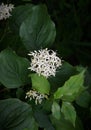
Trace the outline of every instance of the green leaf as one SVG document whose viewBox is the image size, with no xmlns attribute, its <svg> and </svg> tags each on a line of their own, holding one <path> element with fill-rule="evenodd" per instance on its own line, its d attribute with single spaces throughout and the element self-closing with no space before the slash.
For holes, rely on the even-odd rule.
<svg viewBox="0 0 91 130">
<path fill-rule="evenodd" d="M 82 124 L 80 120 L 78 119 L 80 118 L 76 118 L 76 123 L 75 127 L 71 124 L 73 123 L 71 123 L 67 120 L 65 120 L 63 115 L 61 113 L 61 117 L 60 120 L 58 120 L 55 118 L 53 117 L 55 116 L 50 116 L 50 118 L 54 127 L 55 127 L 55 130 L 83 130 Z"/>
<path fill-rule="evenodd" d="M 26 18 L 30 16 L 33 8 L 33 5 L 31 4 L 27 4 L 29 5 L 23 5 L 15 7 L 13 11 L 12 12 L 12 18 L 11 16 L 9 20 L 11 29 L 15 31 L 14 32 L 18 33 L 17 32 L 19 33 L 20 26 Z"/>
<path fill-rule="evenodd" d="M 50 85 L 48 81 L 44 76 L 40 75 L 40 76 L 37 74 L 31 74 L 30 77 L 31 75 L 32 84 L 32 88 L 36 90 L 41 93 L 48 94 L 49 94 L 50 89 Z"/>
<path fill-rule="evenodd" d="M 48 79 L 52 87 L 53 90 L 54 88 L 54 91 L 57 90 L 58 87 L 62 86 L 65 82 L 65 81 L 69 79 L 70 77 L 71 76 L 77 73 L 76 68 L 71 65 L 68 63 L 64 61 L 61 68 L 57 70 L 56 75 L 55 77 L 52 76 Z"/>
<path fill-rule="evenodd" d="M 61 111 L 64 115 L 65 119 L 70 121 L 73 125 L 75 127 L 76 116 L 76 112 L 74 108 L 71 103 L 67 102 L 62 102 L 62 106 Z"/>
<path fill-rule="evenodd" d="M 4 100 L 1 100 L 0 103 L 0 124 L 2 128 L 2 129 L 13 130 L 25 130 L 23 129 L 31 130 L 29 129 L 34 130 L 38 130 L 37 124 L 36 123 L 33 117 L 31 106 L 17 99 L 8 99 Z"/>
<path fill-rule="evenodd" d="M 81 73 L 74 76 L 71 76 L 69 80 L 67 80 L 63 86 L 59 88 L 58 89 L 54 94 L 54 98 L 57 99 L 61 99 L 65 101 L 70 101 L 71 102 L 75 100 L 85 88 L 83 85 L 84 81 L 84 74 L 85 70 L 81 72 Z"/>
<path fill-rule="evenodd" d="M 53 99 L 49 98 L 47 101 L 46 99 L 43 105 L 43 110 L 47 112 L 48 113 L 50 113 L 52 107 L 53 101 Z"/>
<path fill-rule="evenodd" d="M 83 92 L 76 100 L 76 103 L 80 106 L 86 108 L 90 105 L 91 100 L 91 96 L 89 92 L 87 91 Z"/>
<path fill-rule="evenodd" d="M 61 110 L 60 105 L 56 102 L 54 101 L 52 105 L 52 114 L 55 118 L 59 120 L 61 115 Z"/>
<path fill-rule="evenodd" d="M 25 93 L 23 89 L 24 88 L 17 88 L 16 95 L 16 96 L 18 99 L 22 99 L 25 98 Z"/>
<path fill-rule="evenodd" d="M 7 49 L 3 50 L 0 54 L 0 81 L 5 87 L 10 88 L 17 88 L 26 84 L 29 83 L 28 73 L 29 61 L 25 58 L 20 57 L 15 54 L 15 52 L 14 52 L 10 49 Z"/>
<path fill-rule="evenodd" d="M 43 48 L 48 47 L 54 42 L 56 33 L 55 26 L 53 22 L 51 20 L 49 16 L 45 5 L 39 4 L 41 5 L 38 5 L 34 7 L 32 12 L 28 18 L 23 22 L 20 28 L 20 36 L 25 46 L 28 50 L 35 50 Z"/>
<path fill-rule="evenodd" d="M 41 128 L 46 128 L 46 130 L 55 130 L 54 127 L 53 127 L 51 122 L 50 121 L 48 114 L 47 115 L 44 111 L 40 110 L 37 109 L 35 112 L 35 118 Z"/>
</svg>

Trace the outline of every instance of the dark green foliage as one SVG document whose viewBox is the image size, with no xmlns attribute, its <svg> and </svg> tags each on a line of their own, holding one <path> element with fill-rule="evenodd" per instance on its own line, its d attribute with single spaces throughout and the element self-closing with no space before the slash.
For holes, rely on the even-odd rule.
<svg viewBox="0 0 91 130">
<path fill-rule="evenodd" d="M 29 61 L 25 58 L 20 57 L 15 54 L 16 53 L 11 50 L 11 49 L 7 49 L 3 51 L 0 53 L 0 81 L 5 87 L 10 88 L 16 88 L 22 86 L 23 86 L 29 83 L 29 79 L 27 75 L 28 75 L 28 69 L 27 69 L 29 66 Z"/>
<path fill-rule="evenodd" d="M 20 36 L 25 46 L 28 50 L 36 50 L 42 48 L 49 47 L 52 43 L 53 45 L 53 43 L 55 39 L 56 32 L 54 23 L 52 22 L 47 12 L 46 6 L 44 5 L 38 5 L 40 6 L 36 5 L 38 6 L 33 7 L 33 12 L 29 15 L 27 19 L 23 21 L 22 25 L 21 23 L 20 32 Z"/>
<path fill-rule="evenodd" d="M 51 85 L 54 91 L 55 89 L 56 91 L 56 89 L 64 84 L 66 80 L 68 80 L 70 76 L 71 76 L 77 73 L 77 72 L 76 68 L 71 65 L 68 63 L 63 61 L 63 63 L 62 67 L 57 70 L 56 75 L 55 77 L 49 77 L 49 80 Z"/>
<path fill-rule="evenodd" d="M 12 3 L 16 6 L 11 13 L 12 16 L 5 20 L 0 20 L 0 99 L 0 130 L 90 130 L 91 118 L 91 55 L 91 21 L 90 0 L 68 0 L 70 1 L 64 0 L 10 0 L 8 1 L 4 0 L 1 2 L 8 3 Z M 43 49 L 44 48 L 52 49 L 57 52 L 58 57 L 62 58 L 62 66 L 58 68 L 55 77 L 51 76 L 47 78 L 43 76 L 40 76 L 34 72 L 31 71 L 27 68 L 30 67 L 31 61 L 27 55 L 31 51 Z M 27 92 L 32 89 L 38 91 L 39 93 L 46 94 L 47 100 L 46 98 L 39 104 L 35 104 L 35 99 L 31 100 L 25 98 Z"/>
<path fill-rule="evenodd" d="M 5 100 L 1 100 L 0 103 L 0 124 L 2 129 L 7 130 L 7 129 L 12 130 L 26 130 L 24 129 L 29 130 L 36 130 L 34 129 L 38 130 L 37 124 L 36 123 L 33 117 L 33 114 L 31 106 L 25 103 L 20 101 L 21 100 L 15 99 L 7 99 Z"/>
<path fill-rule="evenodd" d="M 46 130 L 55 130 L 51 123 L 49 118 L 47 114 L 44 112 L 40 110 L 36 110 L 35 113 L 35 119 L 36 119 L 38 123 L 41 128 L 46 128 Z"/>
<path fill-rule="evenodd" d="M 80 63 L 85 65 L 90 64 L 91 56 L 90 49 L 91 51 L 91 35 L 90 37 L 91 31 L 91 12 L 90 7 L 91 1 L 89 0 L 84 0 L 86 1 L 80 0 L 74 0 L 76 1 L 68 0 L 70 1 L 64 0 L 60 0 L 56 2 L 56 0 L 48 0 L 50 1 L 46 1 L 49 11 L 52 17 L 56 24 L 57 31 L 57 35 L 55 44 L 55 48 L 60 51 L 61 55 L 66 59 L 70 61 L 70 63 L 71 63 L 75 64 Z"/>
</svg>

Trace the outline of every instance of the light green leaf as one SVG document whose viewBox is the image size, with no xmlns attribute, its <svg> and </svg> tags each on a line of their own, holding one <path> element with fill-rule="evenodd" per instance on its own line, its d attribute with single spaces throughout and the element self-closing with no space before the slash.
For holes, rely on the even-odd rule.
<svg viewBox="0 0 91 130">
<path fill-rule="evenodd" d="M 20 35 L 21 39 L 23 42 L 23 43 L 25 46 L 29 51 L 31 50 L 35 50 L 43 48 L 48 47 L 54 42 L 56 33 L 55 26 L 51 19 L 50 18 L 48 14 L 47 9 L 45 5 L 39 4 L 41 5 L 38 5 L 34 7 L 33 6 L 33 10 L 29 17 L 21 24 L 20 31 Z"/>
<path fill-rule="evenodd" d="M 2 100 L 0 102 L 0 124 L 2 128 L 2 129 L 13 130 L 38 130 L 37 124 L 36 123 L 33 117 L 33 114 L 31 106 L 17 99 L 14 99 L 10 98 L 12 99 L 8 99 Z"/>
<path fill-rule="evenodd" d="M 84 87 L 83 85 L 84 81 L 84 74 L 85 70 L 83 71 L 79 74 L 74 76 L 71 76 L 69 80 L 67 80 L 63 86 L 59 88 L 58 89 L 54 94 L 54 98 L 57 99 L 61 99 L 65 101 L 70 101 L 71 102 L 75 100 L 85 88 Z"/>
<path fill-rule="evenodd" d="M 56 102 L 54 101 L 52 105 L 52 114 L 55 118 L 59 120 L 61 115 L 61 110 L 60 105 Z"/>
<path fill-rule="evenodd" d="M 65 82 L 66 81 L 70 78 L 70 76 L 77 74 L 76 68 L 71 65 L 68 63 L 64 61 L 62 64 L 61 68 L 58 69 L 55 76 L 56 77 L 50 76 L 48 79 L 51 85 L 53 90 L 57 90 L 58 87 L 62 86 Z"/>
<path fill-rule="evenodd" d="M 32 88 L 36 90 L 41 93 L 48 94 L 49 94 L 50 89 L 50 85 L 48 81 L 44 76 L 40 75 L 40 76 L 37 74 L 31 74 L 30 77 L 31 75 L 32 84 Z"/>
<path fill-rule="evenodd" d="M 3 50 L 0 54 L 0 81 L 5 87 L 10 88 L 17 88 L 26 84 L 30 82 L 28 77 L 29 71 L 28 73 L 29 61 L 25 58 L 23 58 L 16 55 L 15 52 L 14 52 L 10 49 L 7 49 Z"/>
<path fill-rule="evenodd" d="M 75 127 L 76 113 L 75 109 L 72 105 L 71 103 L 67 102 L 62 102 L 62 106 L 61 111 L 64 115 L 64 117 L 65 119 L 70 121 L 73 125 Z"/>
</svg>

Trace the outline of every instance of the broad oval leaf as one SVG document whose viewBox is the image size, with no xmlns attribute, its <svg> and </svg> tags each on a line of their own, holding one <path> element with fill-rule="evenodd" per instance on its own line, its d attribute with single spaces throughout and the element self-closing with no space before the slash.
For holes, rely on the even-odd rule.
<svg viewBox="0 0 91 130">
<path fill-rule="evenodd" d="M 12 12 L 12 18 L 11 16 L 9 20 L 11 29 L 15 31 L 13 32 L 19 33 L 20 26 L 25 19 L 30 16 L 33 8 L 33 5 L 31 4 L 26 4 L 28 5 L 23 5 L 15 7 Z"/>
<path fill-rule="evenodd" d="M 57 99 L 61 99 L 65 101 L 70 101 L 71 102 L 75 100 L 85 88 L 83 85 L 84 81 L 84 74 L 85 70 L 81 72 L 81 73 L 74 76 L 71 76 L 69 80 L 67 80 L 63 86 L 59 88 L 58 89 L 54 94 L 54 98 Z"/>
<path fill-rule="evenodd" d="M 50 89 L 50 85 L 48 81 L 44 76 L 40 75 L 40 76 L 37 74 L 31 74 L 30 77 L 31 75 L 32 87 L 32 88 L 36 90 L 41 93 L 48 94 L 49 94 Z"/>
<path fill-rule="evenodd" d="M 60 105 L 56 102 L 54 101 L 52 105 L 52 114 L 55 118 L 59 120 L 61 115 L 61 110 Z"/>
<path fill-rule="evenodd" d="M 12 99 L 8 99 L 2 100 L 0 102 L 0 125 L 2 129 L 7 130 L 38 130 L 37 124 L 36 123 L 33 117 L 31 106 L 17 99 L 14 99 L 10 98 Z"/>
<path fill-rule="evenodd" d="M 61 111 L 64 115 L 64 118 L 70 121 L 73 125 L 75 127 L 76 116 L 76 112 L 75 109 L 71 103 L 67 102 L 62 102 L 62 106 Z"/>
<path fill-rule="evenodd" d="M 30 16 L 21 24 L 20 31 L 20 36 L 23 42 L 23 43 L 28 50 L 37 50 L 43 48 L 48 47 L 54 42 L 56 34 L 55 26 L 53 22 L 52 21 L 49 16 L 45 5 L 39 4 L 41 5 L 38 5 L 34 7 L 33 6 L 33 10 Z"/>
<path fill-rule="evenodd" d="M 14 52 L 10 49 L 7 49 L 3 50 L 0 54 L 0 81 L 5 87 L 10 88 L 17 88 L 26 84 L 30 82 L 28 76 L 29 73 L 28 68 L 30 63 L 29 62 L 26 58 L 23 58 L 16 55 L 15 52 Z"/>
</svg>

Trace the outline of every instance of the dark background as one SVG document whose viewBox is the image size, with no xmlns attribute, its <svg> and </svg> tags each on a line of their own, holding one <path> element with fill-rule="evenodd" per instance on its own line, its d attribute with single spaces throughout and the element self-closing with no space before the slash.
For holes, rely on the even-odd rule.
<svg viewBox="0 0 91 130">
<path fill-rule="evenodd" d="M 49 14 L 54 22 L 55 22 L 57 35 L 56 34 L 56 39 L 54 44 L 53 49 L 58 50 L 58 51 L 61 55 L 63 58 L 63 59 L 67 61 L 73 65 L 81 64 L 85 66 L 90 66 L 91 64 L 91 25 L 91 12 L 90 8 L 91 2 L 90 0 L 52 0 L 15 0 L 3 0 L 4 3 L 14 3 L 15 6 L 28 3 L 35 3 L 33 4 L 45 3 L 47 6 Z M 16 49 L 20 47 L 19 46 L 17 42 L 17 40 L 16 39 L 16 43 L 14 39 L 14 41 L 13 46 L 11 42 L 10 45 L 10 46 L 15 49 L 15 47 L 17 52 L 18 50 Z M 7 47 L 7 46 L 4 40 L 1 45 L 1 42 L 0 45 L 0 50 L 1 50 Z M 3 29 L 5 25 L 3 20 L 0 24 L 0 29 Z M 1 3 L 3 2 L 1 1 L 0 1 Z M 20 49 L 19 52 L 20 54 Z M 7 39 L 9 39 L 8 37 Z"/>
</svg>

